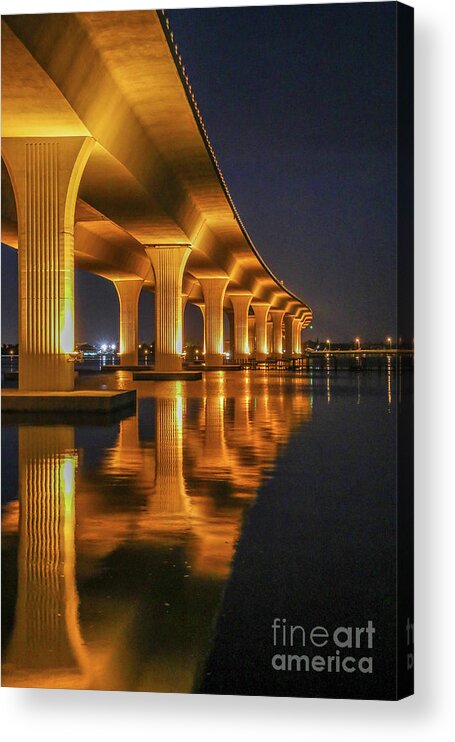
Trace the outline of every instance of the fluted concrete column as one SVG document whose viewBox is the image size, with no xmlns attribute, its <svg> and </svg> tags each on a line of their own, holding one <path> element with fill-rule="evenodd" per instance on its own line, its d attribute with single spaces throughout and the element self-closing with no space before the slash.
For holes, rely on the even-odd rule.
<svg viewBox="0 0 455 742">
<path fill-rule="evenodd" d="M 159 371 L 178 371 L 182 369 L 183 332 L 182 285 L 184 269 L 191 251 L 189 246 L 177 245 L 173 246 L 146 246 L 146 250 L 151 261 L 155 276 L 155 369 Z"/>
<path fill-rule="evenodd" d="M 235 333 L 234 326 L 234 315 L 233 310 L 227 310 L 226 314 L 228 319 L 229 329 L 229 342 L 230 358 L 234 360 L 234 337 Z"/>
<path fill-rule="evenodd" d="M 90 137 L 58 137 L 54 138 L 4 138 L 2 144 L 3 157 L 13 185 L 18 216 L 19 312 L 19 388 L 24 391 L 68 391 L 74 389 L 74 364 L 68 361 L 74 348 L 74 214 L 79 183 L 94 142 Z"/>
<path fill-rule="evenodd" d="M 250 355 L 255 355 L 256 351 L 256 319 L 254 315 L 250 314 L 248 316 L 248 346 Z"/>
<path fill-rule="evenodd" d="M 267 333 L 267 319 L 270 308 L 270 304 L 266 303 L 254 303 L 252 305 L 256 320 L 256 360 L 266 360 L 269 351 Z"/>
<path fill-rule="evenodd" d="M 248 311 L 252 298 L 252 294 L 232 294 L 230 297 L 232 303 L 234 314 L 234 356 L 236 360 L 241 360 L 247 358 L 250 353 L 248 337 Z"/>
<path fill-rule="evenodd" d="M 202 315 L 203 321 L 203 351 L 202 351 L 205 357 L 206 349 L 206 323 L 205 304 L 202 302 L 194 302 L 194 306 L 197 306 L 200 310 Z"/>
<path fill-rule="evenodd" d="M 294 347 L 294 353 L 297 355 L 301 355 L 301 343 L 302 323 L 300 319 L 295 323 L 294 332 L 294 341 L 293 339 Z"/>
<path fill-rule="evenodd" d="M 282 355 L 283 351 L 283 319 L 285 314 L 284 310 L 271 309 L 269 314 L 271 318 L 273 326 L 273 337 L 272 352 L 273 356 L 278 357 Z"/>
<path fill-rule="evenodd" d="M 291 315 L 285 315 L 285 349 L 287 357 L 293 356 L 301 354 L 301 344 L 300 340 L 301 332 L 301 319 Z"/>
<path fill-rule="evenodd" d="M 138 365 L 138 304 L 140 292 L 143 284 L 142 280 L 113 281 L 119 297 L 120 309 L 120 345 L 119 349 L 121 365 Z"/>
<path fill-rule="evenodd" d="M 205 323 L 205 360 L 206 366 L 220 366 L 223 362 L 224 351 L 223 342 L 224 331 L 223 328 L 223 305 L 226 288 L 230 279 L 227 277 L 208 277 L 199 279 L 202 289 L 204 298 L 205 310 Z"/>
<path fill-rule="evenodd" d="M 292 315 L 286 314 L 284 318 L 284 351 L 287 358 L 291 357 L 293 353 L 293 322 L 294 318 Z"/>
<path fill-rule="evenodd" d="M 268 349 L 269 355 L 272 355 L 273 351 L 273 325 L 272 321 L 268 320 L 266 324 L 267 345 Z"/>
</svg>

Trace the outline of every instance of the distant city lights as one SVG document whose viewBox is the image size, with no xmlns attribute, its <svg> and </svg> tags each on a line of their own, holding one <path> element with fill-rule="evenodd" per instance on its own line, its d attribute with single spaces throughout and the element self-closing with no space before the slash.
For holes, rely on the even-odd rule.
<svg viewBox="0 0 455 742">
<path fill-rule="evenodd" d="M 105 353 L 108 351 L 115 351 L 117 347 L 115 343 L 112 343 L 102 342 L 99 347 L 101 352 Z"/>
</svg>

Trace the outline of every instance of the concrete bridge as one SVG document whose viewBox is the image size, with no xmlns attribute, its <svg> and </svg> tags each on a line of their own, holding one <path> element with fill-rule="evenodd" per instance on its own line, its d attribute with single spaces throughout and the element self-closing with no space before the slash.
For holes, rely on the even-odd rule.
<svg viewBox="0 0 455 742">
<path fill-rule="evenodd" d="M 221 365 L 223 358 L 223 311 L 230 312 L 234 359 L 244 359 L 254 350 L 256 358 L 301 354 L 301 331 L 312 322 L 312 310 L 279 281 L 256 250 L 236 210 L 219 167 L 165 15 L 154 11 L 132 11 L 6 16 L 2 22 L 2 139 L 2 241 L 19 249 L 19 309 L 20 391 L 72 391 L 74 380 L 74 266 L 114 281 L 120 301 L 120 353 L 122 365 L 137 365 L 139 293 L 143 289 L 155 291 L 156 370 L 179 372 L 183 341 L 183 313 L 187 301 L 199 306 L 204 314 L 206 367 Z"/>
</svg>

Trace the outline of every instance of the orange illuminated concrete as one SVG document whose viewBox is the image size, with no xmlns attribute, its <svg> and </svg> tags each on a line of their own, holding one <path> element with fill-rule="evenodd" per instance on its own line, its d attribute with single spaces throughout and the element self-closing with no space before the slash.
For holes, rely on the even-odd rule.
<svg viewBox="0 0 455 742">
<path fill-rule="evenodd" d="M 210 313 L 205 311 L 208 365 L 218 363 L 224 347 L 220 308 L 241 315 L 237 296 L 250 295 L 253 307 L 263 305 L 300 319 L 302 329 L 312 323 L 312 310 L 281 283 L 265 263 L 250 238 L 233 203 L 208 138 L 195 99 L 163 13 L 154 11 L 103 12 L 4 16 L 2 23 L 2 121 L 4 144 L 2 171 L 2 241 L 19 248 L 21 278 L 19 284 L 21 389 L 72 390 L 73 369 L 64 356 L 74 349 L 73 265 L 115 281 L 121 304 L 121 361 L 127 364 L 135 363 L 137 323 L 135 289 L 157 290 L 156 322 L 157 370 L 179 370 L 183 328 L 182 309 L 186 301 L 210 304 Z M 237 356 L 249 355 L 244 316 L 237 323 Z M 266 330 L 261 316 L 257 346 L 261 355 L 268 353 Z M 214 278 L 221 282 L 220 297 L 209 285 Z M 39 287 L 49 278 L 46 302 Z M 39 305 L 39 312 L 34 315 L 31 307 Z M 54 255 L 64 262 L 55 265 Z"/>
<path fill-rule="evenodd" d="M 135 406 L 136 390 L 119 391 L 115 390 L 84 390 L 68 392 L 32 392 L 25 392 L 15 389 L 2 389 L 1 406 L 2 412 L 41 412 L 45 411 L 54 412 L 104 413 Z"/>
</svg>

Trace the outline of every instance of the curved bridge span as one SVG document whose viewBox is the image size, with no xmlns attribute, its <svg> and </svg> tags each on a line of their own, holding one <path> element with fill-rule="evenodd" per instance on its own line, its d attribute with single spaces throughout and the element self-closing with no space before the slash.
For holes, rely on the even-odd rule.
<svg viewBox="0 0 455 742">
<path fill-rule="evenodd" d="M 120 299 L 120 354 L 123 365 L 137 364 L 137 306 L 141 288 L 156 291 L 155 329 L 157 370 L 178 371 L 181 367 L 184 307 L 187 301 L 199 305 L 205 320 L 206 366 L 221 364 L 223 356 L 223 310 L 231 314 L 234 358 L 277 356 L 301 353 L 301 332 L 312 322 L 312 310 L 279 281 L 256 250 L 236 210 L 210 144 L 193 93 L 164 14 L 159 11 L 106 12 L 7 16 L 2 20 L 2 129 L 2 241 L 19 248 L 19 305 L 20 387 L 25 390 L 72 390 L 74 383 L 73 364 L 67 362 L 74 349 L 74 265 L 114 281 Z M 254 348 L 250 348 L 249 327 L 254 322 Z"/>
</svg>

